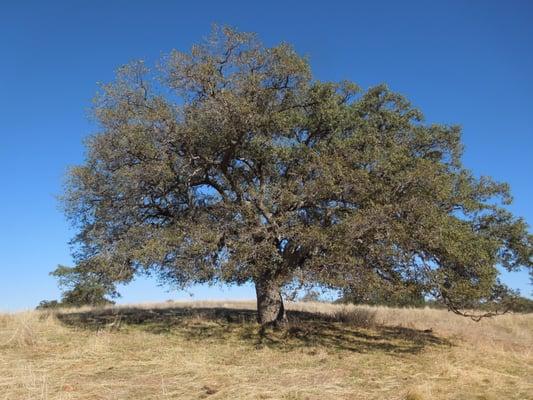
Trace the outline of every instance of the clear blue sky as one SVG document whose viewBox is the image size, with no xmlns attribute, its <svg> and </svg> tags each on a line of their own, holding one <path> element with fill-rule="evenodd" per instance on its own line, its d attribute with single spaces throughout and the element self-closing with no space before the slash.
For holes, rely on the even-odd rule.
<svg viewBox="0 0 533 400">
<path fill-rule="evenodd" d="M 83 156 L 82 139 L 94 130 L 86 113 L 98 82 L 110 81 L 117 67 L 137 57 L 152 62 L 173 48 L 185 49 L 209 33 L 211 23 L 230 24 L 242 30 L 256 31 L 268 46 L 286 40 L 310 58 L 316 78 L 328 80 L 350 79 L 365 87 L 383 82 L 405 95 L 423 110 L 429 122 L 456 123 L 463 125 L 466 148 L 464 163 L 477 174 L 484 174 L 510 182 L 515 199 L 512 210 L 533 224 L 533 2 L 529 1 L 302 1 L 190 1 L 2 1 L 0 12 L 0 311 L 34 307 L 41 299 L 57 298 L 59 294 L 55 281 L 47 275 L 58 263 L 71 264 L 67 241 L 73 234 L 58 207 L 55 196 L 61 193 L 62 177 L 67 166 L 82 162 Z M 168 293 L 149 280 L 140 280 L 122 290 L 124 302 L 188 298 L 186 292 Z M 252 298 L 254 293 L 250 288 L 217 289 L 200 287 L 192 290 L 196 298 Z M 527 273 L 504 275 L 505 281 L 525 294 L 531 294 Z"/>
</svg>

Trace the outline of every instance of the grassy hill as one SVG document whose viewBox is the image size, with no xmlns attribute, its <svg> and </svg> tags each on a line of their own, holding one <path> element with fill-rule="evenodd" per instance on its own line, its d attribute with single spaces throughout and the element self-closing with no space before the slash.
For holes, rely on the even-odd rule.
<svg viewBox="0 0 533 400">
<path fill-rule="evenodd" d="M 396 399 L 411 400 L 436 399 L 533 399 L 533 315 L 507 315 L 476 323 L 442 310 L 428 309 L 397 309 L 381 307 L 347 306 L 317 303 L 288 303 L 290 326 L 286 331 L 259 336 L 252 302 L 209 302 L 171 303 L 101 308 L 0 314 L 0 400 L 36 399 L 210 399 Z"/>
</svg>

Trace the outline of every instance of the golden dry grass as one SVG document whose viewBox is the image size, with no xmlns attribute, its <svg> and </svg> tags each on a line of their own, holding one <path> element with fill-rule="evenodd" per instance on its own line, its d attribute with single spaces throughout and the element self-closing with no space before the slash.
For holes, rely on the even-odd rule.
<svg viewBox="0 0 533 400">
<path fill-rule="evenodd" d="M 318 303 L 289 303 L 291 323 L 286 331 L 269 333 L 264 339 L 258 336 L 251 302 L 196 302 L 155 304 L 97 309 L 64 310 L 58 313 L 32 312 L 0 315 L 0 399 L 12 400 L 25 399 L 135 399 L 392 399 L 415 400 L 439 399 L 533 399 L 532 375 L 533 315 L 507 315 L 476 323 L 442 310 L 344 306 Z"/>
</svg>

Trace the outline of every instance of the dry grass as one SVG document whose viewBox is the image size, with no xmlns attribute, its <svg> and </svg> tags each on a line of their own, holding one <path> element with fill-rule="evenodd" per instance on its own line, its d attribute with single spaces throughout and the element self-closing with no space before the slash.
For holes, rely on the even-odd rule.
<svg viewBox="0 0 533 400">
<path fill-rule="evenodd" d="M 252 302 L 197 302 L 153 304 L 95 309 L 63 310 L 57 313 L 33 312 L 0 315 L 0 400 L 29 399 L 210 399 L 391 399 L 414 400 L 443 399 L 532 399 L 533 395 L 532 375 L 533 315 L 508 315 L 476 323 L 441 310 L 343 306 L 318 303 L 289 303 L 290 327 L 285 331 L 272 333 L 261 339 L 257 334 Z"/>
</svg>

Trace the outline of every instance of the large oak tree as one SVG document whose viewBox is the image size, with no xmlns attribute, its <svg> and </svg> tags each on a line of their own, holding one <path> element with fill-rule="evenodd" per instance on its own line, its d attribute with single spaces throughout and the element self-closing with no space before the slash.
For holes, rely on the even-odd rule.
<svg viewBox="0 0 533 400">
<path fill-rule="evenodd" d="M 100 130 L 88 139 L 85 163 L 70 170 L 64 197 L 66 213 L 77 224 L 76 251 L 77 270 L 97 273 L 112 282 L 127 282 L 140 272 L 156 273 L 163 281 L 182 287 L 199 282 L 254 283 L 257 292 L 258 318 L 262 324 L 276 324 L 285 318 L 281 290 L 288 285 L 317 285 L 362 293 L 374 290 L 411 291 L 435 297 L 456 311 L 475 302 L 500 302 L 507 290 L 499 283 L 497 264 L 509 270 L 532 266 L 532 238 L 525 222 L 506 210 L 511 200 L 508 186 L 485 177 L 477 178 L 461 164 L 462 147 L 459 127 L 422 123 L 422 114 L 403 97 L 380 85 L 363 91 L 352 82 L 322 82 L 312 78 L 309 63 L 286 44 L 268 48 L 259 43 L 254 35 L 227 28 L 216 29 L 209 39 L 186 52 L 172 51 L 153 72 L 139 61 L 119 69 L 115 83 L 104 85 L 95 101 L 94 114 Z"/>
</svg>

